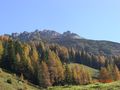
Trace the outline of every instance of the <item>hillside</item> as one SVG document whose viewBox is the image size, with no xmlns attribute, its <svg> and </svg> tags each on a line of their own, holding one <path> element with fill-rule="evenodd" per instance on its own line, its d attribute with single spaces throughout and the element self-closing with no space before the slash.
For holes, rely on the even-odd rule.
<svg viewBox="0 0 120 90">
<path fill-rule="evenodd" d="M 12 35 L 10 35 L 13 39 L 27 42 L 30 41 L 41 41 L 52 44 L 52 43 L 62 45 L 66 47 L 72 47 L 78 50 L 85 50 L 87 52 L 94 54 L 110 55 L 119 55 L 120 51 L 120 44 L 118 43 L 107 41 L 103 41 L 105 40 L 101 41 L 93 40 L 86 39 L 78 35 L 79 34 L 72 33 L 69 31 L 65 32 L 62 34 L 55 31 L 47 30 L 45 30 L 41 31 L 37 30 L 33 32 L 26 32 L 26 31 L 22 33 L 12 33 Z"/>
<path fill-rule="evenodd" d="M 0 71 L 0 90 L 39 90 L 41 89 L 37 88 L 37 86 L 31 84 L 25 80 L 22 80 L 14 74 L 11 74 L 7 72 L 3 71 L 2 70 L 1 68 Z"/>
<path fill-rule="evenodd" d="M 82 68 L 86 70 L 84 71 L 88 71 L 91 75 L 94 79 L 95 78 L 98 77 L 99 73 L 99 70 L 93 68 L 80 64 L 74 63 L 70 63 L 72 64 L 69 64 L 70 69 L 71 68 L 75 66 L 76 65 L 80 65 L 78 66 Z"/>
<path fill-rule="evenodd" d="M 120 86 L 120 81 L 118 81 L 110 83 L 102 84 L 104 83 L 98 83 L 87 85 L 81 85 L 77 86 L 73 85 L 72 87 L 72 85 L 66 86 L 58 86 L 50 87 L 47 89 L 41 89 L 37 88 L 37 86 L 31 84 L 31 85 L 27 82 L 24 81 L 24 82 L 19 79 L 21 78 L 16 77 L 15 74 L 11 74 L 7 72 L 3 71 L 0 69 L 0 90 L 85 90 L 83 89 L 88 90 L 94 90 L 98 89 L 103 90 L 119 90 Z M 79 65 L 85 68 L 86 69 L 90 70 L 92 72 L 99 72 L 96 70 L 83 65 Z M 74 66 L 74 64 L 70 64 L 70 66 Z M 7 81 L 10 80 L 11 80 L 11 83 Z"/>
<path fill-rule="evenodd" d="M 21 80 L 20 77 L 16 76 L 15 74 L 9 73 L 4 70 L 0 69 L 0 90 L 44 90 L 37 87 L 39 86 L 36 86 L 30 83 L 26 80 Z M 88 67 L 84 65 L 80 65 L 80 67 L 84 68 L 84 69 L 89 71 L 92 76 L 94 77 L 96 77 L 94 76 L 98 74 L 98 70 Z M 72 67 L 76 65 L 77 64 L 71 64 L 68 66 Z"/>
</svg>

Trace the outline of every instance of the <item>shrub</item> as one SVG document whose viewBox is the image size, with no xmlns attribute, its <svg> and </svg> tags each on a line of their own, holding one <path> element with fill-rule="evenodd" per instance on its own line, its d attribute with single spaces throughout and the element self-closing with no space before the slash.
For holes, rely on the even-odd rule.
<svg viewBox="0 0 120 90">
<path fill-rule="evenodd" d="M 12 80 L 9 78 L 8 80 L 7 78 L 7 83 L 12 84 Z"/>
<path fill-rule="evenodd" d="M 18 88 L 17 90 L 24 90 L 22 88 Z"/>
</svg>

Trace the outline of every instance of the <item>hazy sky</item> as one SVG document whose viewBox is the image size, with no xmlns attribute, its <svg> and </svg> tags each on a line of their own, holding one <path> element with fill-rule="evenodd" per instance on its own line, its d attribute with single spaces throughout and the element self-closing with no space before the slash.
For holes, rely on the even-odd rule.
<svg viewBox="0 0 120 90">
<path fill-rule="evenodd" d="M 78 33 L 81 36 L 85 37 L 85 38 L 101 40 L 109 40 L 113 41 L 120 42 L 120 0 L 0 0 L 0 34 L 16 32 L 18 32 L 29 31 L 27 32 L 33 31 L 36 29 L 40 29 L 40 30 L 44 29 L 48 29 L 57 31 L 61 33 L 65 31 L 69 30 L 72 32 Z"/>
</svg>

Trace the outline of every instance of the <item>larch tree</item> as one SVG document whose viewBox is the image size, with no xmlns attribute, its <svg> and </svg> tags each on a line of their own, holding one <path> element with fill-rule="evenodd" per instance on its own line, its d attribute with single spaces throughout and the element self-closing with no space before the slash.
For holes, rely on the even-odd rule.
<svg viewBox="0 0 120 90">
<path fill-rule="evenodd" d="M 22 60 L 24 65 L 28 67 L 28 68 L 32 70 L 33 69 L 31 60 L 30 56 L 30 52 L 31 48 L 28 44 L 24 43 L 22 46 Z"/>
<path fill-rule="evenodd" d="M 107 64 L 107 67 L 106 68 L 108 72 L 109 76 L 111 79 L 112 80 L 114 80 L 114 74 L 113 76 L 114 68 L 113 64 Z"/>
<path fill-rule="evenodd" d="M 110 75 L 109 77 L 109 73 L 105 67 L 102 67 L 100 71 L 99 77 L 99 81 L 102 82 L 106 83 L 107 82 L 111 82 L 112 81 Z"/>
<path fill-rule="evenodd" d="M 2 57 L 4 52 L 4 48 L 1 41 L 0 42 L 0 67 L 2 63 Z"/>
<path fill-rule="evenodd" d="M 42 61 L 38 67 L 38 74 L 39 86 L 46 88 L 49 86 L 51 86 L 50 78 L 48 68 L 46 63 Z"/>
<path fill-rule="evenodd" d="M 69 51 L 69 64 L 71 62 L 75 62 L 75 52 L 74 48 L 71 48 Z"/>
<path fill-rule="evenodd" d="M 65 84 L 71 85 L 69 84 L 72 84 L 72 71 L 70 67 L 69 67 L 67 63 L 65 66 L 65 73 L 64 71 L 65 75 L 65 80 L 64 78 Z"/>
<path fill-rule="evenodd" d="M 114 80 L 117 80 L 115 81 L 120 80 L 120 73 L 118 68 L 115 64 L 114 69 L 113 74 L 114 72 L 113 76 L 114 74 Z"/>
<path fill-rule="evenodd" d="M 62 47 L 59 47 L 58 51 L 60 59 L 64 62 L 67 63 L 68 61 L 67 60 L 69 59 L 69 55 L 68 50 L 66 47 L 60 46 Z"/>
<path fill-rule="evenodd" d="M 59 84 L 60 81 L 64 79 L 64 72 L 62 64 L 59 58 L 54 52 L 54 51 L 49 50 L 48 56 L 48 60 L 46 60 L 46 61 L 48 65 L 50 75 L 50 79 L 52 84 Z"/>
</svg>

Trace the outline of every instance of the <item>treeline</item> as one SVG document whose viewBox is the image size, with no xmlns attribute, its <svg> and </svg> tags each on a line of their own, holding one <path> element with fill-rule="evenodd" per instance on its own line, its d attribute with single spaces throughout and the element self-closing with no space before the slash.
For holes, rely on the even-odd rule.
<svg viewBox="0 0 120 90">
<path fill-rule="evenodd" d="M 101 67 L 99 77 L 99 82 L 108 83 L 114 81 L 120 80 L 120 74 L 119 70 L 117 66 L 113 64 L 111 64 L 106 67 Z"/>
<path fill-rule="evenodd" d="M 88 84 L 92 82 L 92 78 L 88 71 L 87 71 L 83 68 L 82 68 L 78 65 L 73 66 L 75 67 L 71 67 L 70 68 L 69 63 L 77 63 L 86 65 L 94 68 L 99 69 L 102 67 L 106 67 L 111 64 L 115 65 L 115 66 L 118 70 L 117 66 L 119 66 L 120 62 L 119 56 L 113 56 L 107 57 L 103 55 L 94 55 L 83 50 L 81 51 L 79 51 L 71 47 L 72 48 L 66 48 L 66 47 L 54 44 L 45 44 L 41 41 L 39 42 L 31 42 L 27 43 L 18 41 L 14 41 L 11 39 L 10 38 L 1 36 L 0 39 L 0 67 L 4 68 L 12 72 L 18 74 L 16 75 L 21 75 L 21 74 L 28 80 L 33 83 L 38 85 L 42 87 L 45 87 L 57 85 L 73 85 Z M 105 70 L 101 69 L 103 70 L 100 73 L 100 77 L 103 77 L 101 76 L 103 72 L 104 71 L 105 73 Z M 110 70 L 115 70 L 111 68 L 110 68 Z M 101 81 L 104 78 L 100 78 Z M 114 72 L 114 77 L 116 77 L 115 74 Z M 117 80 L 119 79 L 115 79 L 113 80 Z M 113 77 L 113 74 L 109 74 L 112 75 Z M 119 74 L 119 69 L 118 72 Z"/>
</svg>

